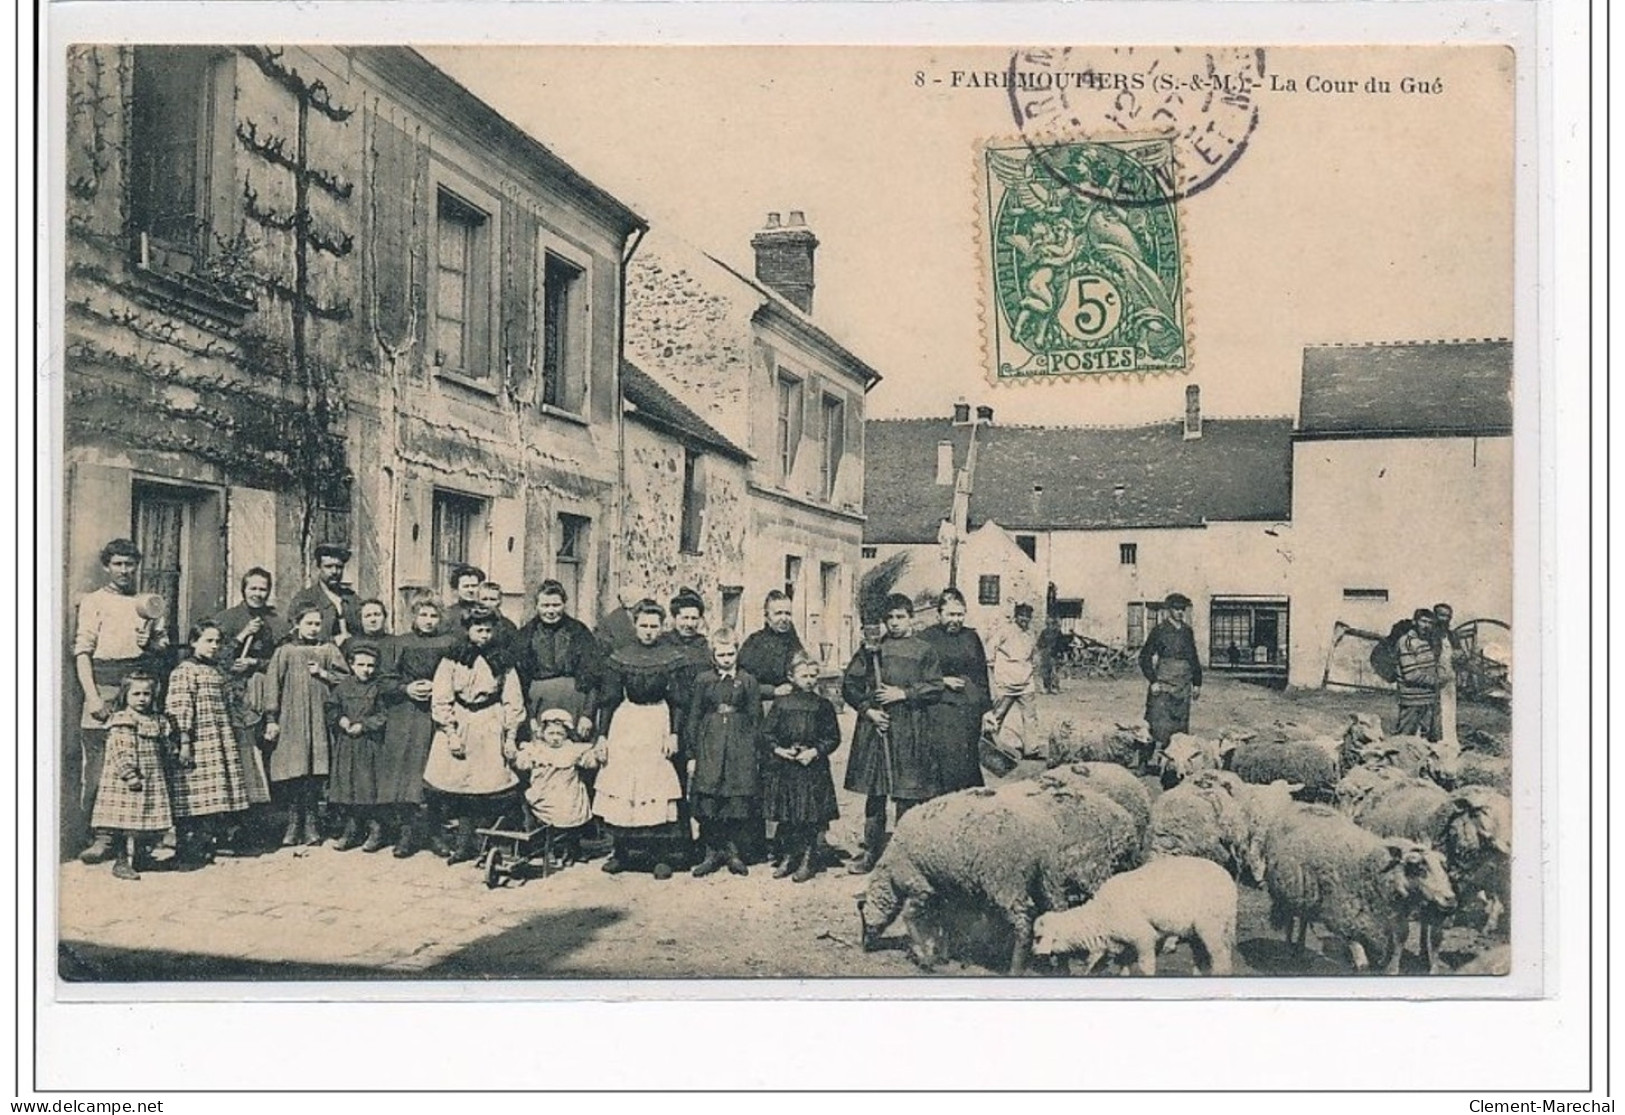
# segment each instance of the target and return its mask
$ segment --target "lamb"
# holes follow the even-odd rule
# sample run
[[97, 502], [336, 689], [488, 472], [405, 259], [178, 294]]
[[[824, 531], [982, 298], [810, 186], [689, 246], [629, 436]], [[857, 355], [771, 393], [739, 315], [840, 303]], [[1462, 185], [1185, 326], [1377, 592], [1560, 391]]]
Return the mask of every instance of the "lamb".
[[1077, 723], [1066, 718], [1050, 733], [1048, 756], [1051, 764], [1060, 765], [1076, 762], [1106, 762], [1128, 767], [1138, 765], [1153, 742], [1144, 719], [1130, 724]]
[[1105, 795], [1128, 813], [1142, 842], [1149, 834], [1152, 805], [1150, 793], [1131, 771], [1116, 764], [1103, 762], [1081, 762], [1052, 767], [1035, 780], [1041, 785], [1052, 788], [1071, 788], [1091, 790]]
[[1195, 857], [1209, 860], [1237, 876], [1242, 871], [1249, 818], [1240, 799], [1242, 792], [1240, 779], [1231, 772], [1204, 771], [1159, 796], [1152, 805], [1150, 822], [1149, 851], [1153, 857]]
[[1315, 740], [1254, 740], [1236, 747], [1227, 766], [1249, 784], [1267, 785], [1279, 779], [1301, 784], [1300, 800], [1331, 801], [1342, 773], [1338, 756], [1338, 741], [1329, 737]]
[[1347, 941], [1355, 969], [1363, 973], [1370, 969], [1369, 951], [1385, 959], [1388, 974], [1398, 973], [1402, 946], [1410, 917], [1454, 909], [1455, 898], [1441, 854], [1412, 840], [1382, 838], [1363, 829], [1328, 805], [1300, 805], [1279, 815], [1267, 831], [1264, 848], [1265, 884], [1272, 900], [1271, 925], [1287, 929], [1287, 938], [1303, 948], [1310, 922], [1321, 921], [1329, 931]]
[[[920, 963], [928, 968], [935, 959], [934, 935], [928, 924], [932, 906], [944, 901], [969, 902], [993, 908], [1008, 924], [1014, 935], [1009, 968], [1014, 975], [1024, 970], [1030, 950], [1033, 918], [1039, 913], [1066, 908], [1073, 893], [1091, 895], [1135, 850], [1133, 823], [1126, 812], [1099, 794], [1044, 789], [1031, 783], [1017, 783], [1023, 791], [976, 789], [947, 794], [913, 808], [898, 822], [894, 836], [879, 859], [859, 903], [865, 949], [875, 948], [883, 931], [901, 914]], [[1096, 838], [1099, 848], [1079, 838]]]
[[1107, 880], [1091, 900], [1078, 908], [1041, 914], [1034, 926], [1034, 955], [1090, 958], [1085, 975], [1132, 948], [1135, 967], [1141, 975], [1155, 975], [1159, 945], [1168, 939], [1190, 942], [1199, 973], [1226, 976], [1232, 972], [1237, 916], [1237, 889], [1229, 874], [1204, 858], [1167, 857]]

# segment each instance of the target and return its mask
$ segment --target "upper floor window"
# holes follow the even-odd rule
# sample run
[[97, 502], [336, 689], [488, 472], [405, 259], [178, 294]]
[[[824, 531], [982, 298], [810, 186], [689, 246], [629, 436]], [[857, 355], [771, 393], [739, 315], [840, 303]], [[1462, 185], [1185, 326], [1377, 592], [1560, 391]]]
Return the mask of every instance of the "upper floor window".
[[821, 419], [822, 423], [821, 493], [824, 500], [833, 500], [836, 493], [840, 465], [845, 452], [845, 400], [839, 395], [825, 394], [822, 399]]
[[1137, 564], [1137, 543], [1121, 543], [1119, 548], [1120, 554], [1120, 564], [1125, 565], [1133, 565]]
[[438, 192], [436, 231], [436, 274], [434, 320], [435, 363], [450, 373], [475, 381], [488, 379], [492, 372], [492, 344], [493, 299], [491, 278], [492, 242], [490, 214], [442, 187]]
[[216, 225], [226, 216], [232, 187], [230, 132], [232, 84], [230, 56], [213, 48], [198, 46], [142, 46], [133, 51], [129, 179], [129, 212], [138, 255], [143, 267], [173, 273], [198, 273], [216, 245]]
[[585, 269], [551, 252], [544, 254], [541, 343], [542, 404], [579, 414], [584, 405], [586, 383], [585, 308], [583, 303]]
[[781, 479], [787, 482], [793, 474], [797, 455], [803, 432], [803, 382], [795, 377], [780, 371], [777, 382], [777, 445]]
[[1029, 560], [1036, 561], [1037, 539], [1035, 535], [1029, 534], [1016, 534], [1015, 539], [1016, 544]]

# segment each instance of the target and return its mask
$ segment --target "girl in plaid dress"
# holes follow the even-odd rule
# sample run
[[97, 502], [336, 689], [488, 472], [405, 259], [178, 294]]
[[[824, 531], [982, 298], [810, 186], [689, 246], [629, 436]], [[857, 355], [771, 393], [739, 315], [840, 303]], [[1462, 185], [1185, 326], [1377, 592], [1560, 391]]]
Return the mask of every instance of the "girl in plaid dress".
[[177, 829], [176, 864], [181, 867], [194, 867], [209, 862], [230, 814], [246, 810], [251, 802], [228, 701], [226, 679], [216, 662], [222, 643], [220, 628], [211, 621], [193, 626], [188, 638], [192, 654], [173, 671], [169, 679], [165, 710], [175, 726], [178, 756], [171, 788], [171, 805]]
[[92, 816], [93, 827], [113, 835], [117, 858], [111, 873], [119, 880], [139, 880], [138, 868], [144, 865], [151, 848], [173, 824], [165, 768], [172, 728], [164, 716], [155, 712], [157, 681], [151, 674], [138, 670], [126, 676], [114, 704], [115, 711], [105, 722], [107, 738], [102, 774]]

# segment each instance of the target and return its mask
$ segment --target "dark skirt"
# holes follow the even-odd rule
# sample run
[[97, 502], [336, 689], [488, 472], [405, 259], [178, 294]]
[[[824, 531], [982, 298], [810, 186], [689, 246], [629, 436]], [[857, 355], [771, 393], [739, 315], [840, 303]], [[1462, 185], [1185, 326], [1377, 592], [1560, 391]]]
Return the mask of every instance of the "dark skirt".
[[727, 796], [691, 791], [692, 816], [702, 822], [709, 820], [748, 820], [760, 816], [758, 798], [754, 796]]
[[953, 703], [945, 700], [928, 708], [926, 714], [927, 736], [935, 742], [942, 793], [984, 785], [978, 749], [981, 733], [982, 712], [976, 705], [969, 703]]
[[[352, 737], [335, 730], [332, 741], [327, 800], [335, 805], [364, 805], [387, 804], [379, 796], [379, 761], [383, 751], [383, 742], [379, 735]], [[421, 771], [418, 777], [421, 785]]]
[[835, 820], [839, 814], [835, 789], [828, 760], [821, 758], [804, 767], [800, 764], [776, 758], [765, 764], [762, 774], [762, 805], [765, 818], [782, 823], [797, 825], [819, 825]]
[[923, 715], [913, 708], [901, 708], [892, 713], [889, 731], [883, 734], [865, 717], [860, 715], [844, 783], [847, 790], [868, 795], [884, 796], [911, 801], [923, 801], [946, 792], [938, 747], [934, 744]]
[[423, 778], [434, 733], [434, 725], [427, 706], [408, 701], [402, 701], [390, 707], [381, 744], [374, 762], [374, 786], [372, 804], [421, 804], [423, 800]]
[[1148, 693], [1146, 707], [1146, 718], [1150, 734], [1159, 745], [1166, 745], [1174, 733], [1188, 733], [1191, 704], [1190, 690], [1186, 688], [1182, 693]]

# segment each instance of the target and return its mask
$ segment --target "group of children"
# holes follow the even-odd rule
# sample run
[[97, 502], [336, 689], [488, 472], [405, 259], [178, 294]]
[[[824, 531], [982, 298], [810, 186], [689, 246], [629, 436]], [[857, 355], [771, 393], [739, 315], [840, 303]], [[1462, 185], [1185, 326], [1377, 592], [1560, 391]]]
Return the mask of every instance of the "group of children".
[[[522, 802], [533, 824], [551, 828], [566, 861], [580, 858], [580, 835], [596, 815], [615, 841], [605, 871], [620, 871], [652, 847], [656, 877], [669, 877], [671, 862], [687, 855], [690, 817], [697, 822], [702, 853], [691, 873], [748, 872], [743, 850], [760, 845], [764, 821], [776, 826], [777, 877], [805, 881], [815, 874], [820, 833], [839, 813], [828, 759], [841, 742], [835, 707], [816, 691], [820, 665], [803, 652], [791, 660], [787, 685], [766, 689], [738, 666], [739, 648], [731, 631], [693, 642], [674, 658], [652, 657], [662, 680], [657, 690], [637, 681], [636, 654], [608, 656], [605, 675], [618, 679], [599, 719], [543, 702], [528, 717], [512, 644], [484, 609], [461, 614], [461, 635], [441, 634], [439, 606], [427, 599], [416, 604], [410, 633], [376, 640], [365, 629], [339, 647], [326, 636], [324, 614], [314, 607], [291, 616], [292, 631], [262, 666], [251, 661], [252, 684], [241, 684], [241, 659], [223, 653], [221, 625], [208, 621], [191, 629], [186, 656], [164, 683], [151, 671], [130, 674], [106, 718], [107, 748], [91, 824], [115, 839], [114, 876], [135, 880], [168, 830], [176, 831], [174, 866], [202, 867], [272, 800], [272, 788], [288, 815], [282, 845], [322, 844], [322, 816], [344, 823], [336, 847], [377, 853], [394, 837], [396, 857], [410, 856], [424, 840], [454, 864], [475, 858], [477, 825]], [[665, 612], [652, 600], [630, 608], [646, 646], [676, 650], [660, 631]]]

